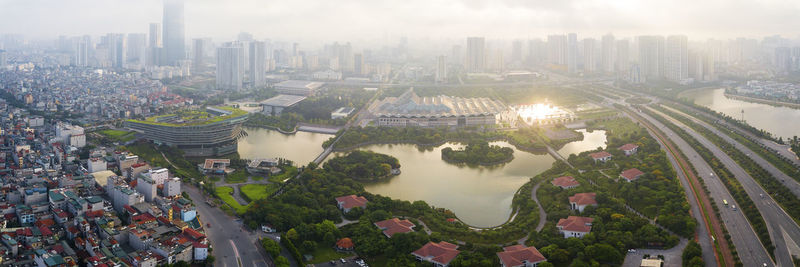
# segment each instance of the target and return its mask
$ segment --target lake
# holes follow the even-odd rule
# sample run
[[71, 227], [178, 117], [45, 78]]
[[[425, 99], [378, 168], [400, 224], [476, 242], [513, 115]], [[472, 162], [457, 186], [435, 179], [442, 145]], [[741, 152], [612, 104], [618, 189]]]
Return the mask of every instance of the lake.
[[681, 94], [681, 97], [693, 100], [695, 104], [701, 105], [722, 113], [737, 119], [742, 119], [742, 110], [744, 110], [744, 119], [748, 124], [771, 133], [777, 137], [790, 138], [800, 133], [800, 115], [800, 109], [796, 109], [787, 107], [782, 107], [750, 102], [729, 98], [724, 95], [724, 89], [703, 89], [701, 90], [691, 91]]
[[314, 160], [323, 150], [322, 143], [334, 135], [298, 131], [297, 133], [289, 135], [283, 134], [277, 131], [262, 128], [244, 127], [245, 131], [248, 133], [247, 137], [240, 139], [238, 145], [238, 153], [242, 159], [267, 158], [281, 157], [295, 162], [297, 166], [303, 166]]

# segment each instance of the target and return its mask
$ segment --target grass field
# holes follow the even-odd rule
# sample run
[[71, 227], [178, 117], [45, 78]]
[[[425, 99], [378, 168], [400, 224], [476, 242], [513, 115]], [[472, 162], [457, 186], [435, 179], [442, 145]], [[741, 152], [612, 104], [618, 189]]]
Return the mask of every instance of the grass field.
[[249, 176], [251, 176], [243, 169], [239, 169], [230, 174], [225, 177], [225, 181], [228, 183], [242, 183], [247, 181]]
[[328, 262], [332, 260], [337, 260], [337, 261], [341, 258], [346, 258], [352, 256], [352, 254], [336, 252], [333, 248], [329, 247], [319, 247], [312, 253], [313, 259], [307, 263], [315, 264]]
[[102, 135], [107, 138], [114, 141], [125, 142], [133, 140], [135, 136], [134, 132], [125, 131], [121, 130], [106, 129], [96, 132], [101, 135]]
[[214, 190], [216, 190], [217, 197], [218, 197], [235, 210], [237, 214], [241, 214], [247, 211], [247, 206], [242, 206], [233, 198], [232, 194], [234, 190], [230, 187], [218, 187]]
[[298, 171], [297, 167], [291, 166], [284, 166], [283, 168], [282, 166], [283, 172], [277, 175], [271, 176], [269, 177], [268, 181], [275, 183], [281, 183], [288, 178], [293, 177], [297, 175]]
[[273, 193], [278, 190], [279, 186], [276, 184], [250, 184], [241, 186], [240, 191], [244, 198], [250, 201], [255, 201], [267, 197]]

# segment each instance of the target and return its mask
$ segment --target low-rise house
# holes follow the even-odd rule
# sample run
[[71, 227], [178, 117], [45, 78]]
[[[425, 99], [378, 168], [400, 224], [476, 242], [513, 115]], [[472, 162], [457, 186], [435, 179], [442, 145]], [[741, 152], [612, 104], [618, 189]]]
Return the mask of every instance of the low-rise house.
[[582, 213], [587, 206], [597, 206], [597, 203], [595, 199], [597, 193], [577, 193], [569, 198], [570, 205], [570, 209], [577, 210]]
[[603, 163], [607, 162], [612, 159], [612, 155], [609, 153], [605, 151], [599, 151], [601, 152], [597, 152], [589, 154], [589, 156], [593, 159], [595, 163], [599, 162], [603, 162]]
[[645, 173], [636, 168], [632, 168], [624, 171], [620, 174], [620, 177], [624, 179], [628, 182], [631, 182], [637, 180], [640, 176], [644, 174]]
[[342, 251], [350, 251], [354, 250], [354, 245], [353, 241], [349, 238], [346, 237], [341, 239], [336, 242], [336, 249]]
[[415, 256], [417, 260], [422, 261], [426, 261], [432, 263], [436, 267], [444, 267], [449, 266], [449, 264], [453, 259], [457, 257], [460, 252], [461, 251], [457, 251], [458, 245], [452, 244], [444, 241], [438, 242], [440, 243], [429, 242], [425, 245], [419, 249], [411, 253], [411, 254]]
[[563, 234], [565, 238], [574, 237], [581, 238], [587, 234], [591, 231], [591, 226], [594, 219], [589, 217], [571, 216], [565, 219], [560, 219], [557, 224], [558, 230]]
[[541, 262], [545, 262], [546, 258], [534, 247], [527, 247], [523, 245], [515, 245], [502, 248], [504, 251], [497, 253], [499, 259], [502, 267], [537, 267]]
[[619, 151], [620, 150], [625, 154], [623, 155], [629, 156], [634, 155], [638, 150], [638, 146], [634, 144], [629, 143], [619, 147]]
[[561, 187], [563, 189], [569, 189], [574, 188], [579, 186], [580, 184], [574, 177], [570, 176], [562, 176], [554, 179], [551, 183], [555, 186]]
[[401, 220], [397, 218], [394, 218], [386, 220], [373, 223], [380, 229], [383, 230], [384, 235], [390, 238], [395, 234], [400, 233], [405, 233], [412, 232], [415, 225], [408, 220], [407, 219]]
[[346, 196], [336, 197], [337, 205], [343, 212], [347, 213], [352, 209], [356, 207], [361, 207], [359, 208], [365, 209], [368, 202], [368, 200], [362, 196], [350, 195]]

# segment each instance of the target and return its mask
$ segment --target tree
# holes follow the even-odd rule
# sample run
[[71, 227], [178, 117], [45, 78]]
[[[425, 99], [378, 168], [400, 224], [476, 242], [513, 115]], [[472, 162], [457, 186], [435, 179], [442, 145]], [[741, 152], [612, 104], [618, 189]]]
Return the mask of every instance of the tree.
[[294, 241], [298, 240], [299, 236], [298, 231], [293, 228], [286, 232], [286, 237], [293, 241]]
[[310, 253], [317, 249], [317, 243], [313, 241], [307, 240], [302, 242], [302, 248], [305, 252]]
[[262, 245], [267, 253], [273, 257], [274, 258], [278, 256], [280, 254], [281, 248], [278, 242], [273, 240], [269, 238], [263, 238], [261, 241]]
[[212, 255], [208, 255], [205, 260], [204, 263], [205, 266], [213, 266], [215, 261], [215, 257]]
[[276, 267], [288, 267], [290, 266], [289, 261], [288, 259], [282, 256], [277, 256], [279, 257], [275, 258], [274, 263]]
[[[686, 247], [683, 251], [682, 256], [684, 266], [695, 266], [690, 264], [689, 263], [696, 257], [700, 259], [700, 260], [702, 264], [702, 249], [698, 243], [693, 240], [690, 240]], [[705, 264], [701, 265], [702, 266]]]

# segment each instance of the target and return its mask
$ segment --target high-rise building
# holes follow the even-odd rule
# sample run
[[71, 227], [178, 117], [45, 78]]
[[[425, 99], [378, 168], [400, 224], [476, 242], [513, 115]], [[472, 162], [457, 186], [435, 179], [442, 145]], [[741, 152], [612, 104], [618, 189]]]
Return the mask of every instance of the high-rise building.
[[205, 47], [206, 49], [205, 39], [193, 39], [193, 49], [192, 47], [193, 55], [192, 60], [193, 68], [194, 72], [199, 72], [203, 70], [205, 64], [204, 60], [205, 56]]
[[74, 60], [73, 58], [74, 65], [79, 66], [88, 66], [89, 62], [89, 49], [91, 45], [91, 39], [88, 35], [79, 38], [76, 40], [75, 45]]
[[664, 52], [665, 40], [663, 36], [638, 36], [640, 76], [642, 76], [647, 80], [657, 80], [664, 77]]
[[132, 63], [141, 67], [145, 64], [146, 55], [147, 35], [143, 33], [132, 33], [128, 34], [127, 43], [127, 47], [126, 56], [129, 63]]
[[688, 38], [683, 35], [674, 35], [668, 37], [666, 42], [665, 63], [665, 78], [670, 81], [677, 82], [681, 82], [688, 78]]
[[514, 40], [512, 43], [512, 50], [511, 57], [509, 61], [516, 66], [520, 66], [523, 61], [524, 63], [523, 52], [523, 41], [521, 40]]
[[437, 66], [435, 74], [435, 81], [438, 83], [446, 82], [447, 80], [447, 64], [445, 55], [441, 55], [437, 57]]
[[456, 65], [462, 66], [464, 65], [463, 58], [464, 56], [461, 45], [455, 45], [452, 47], [451, 56], [451, 62]]
[[163, 13], [163, 31], [164, 65], [175, 65], [179, 60], [183, 60], [185, 57], [185, 43], [184, 20], [184, 0], [164, 0]]
[[162, 64], [161, 59], [163, 55], [162, 29], [161, 24], [157, 23], [149, 23], [148, 45], [146, 51], [146, 57], [145, 64], [148, 66], [154, 66]]
[[225, 46], [217, 48], [216, 83], [217, 89], [238, 91], [242, 89], [243, 77], [244, 71], [242, 67], [241, 46], [229, 44]]
[[357, 54], [354, 54], [354, 73], [357, 75], [362, 75], [366, 74], [365, 71], [365, 64], [363, 54], [359, 53], [355, 53]]
[[689, 77], [694, 79], [696, 81], [702, 81], [704, 76], [704, 65], [703, 67], [704, 59], [704, 53], [698, 51], [692, 50], [688, 50], [688, 71]]
[[615, 39], [613, 35], [607, 34], [602, 37], [601, 49], [600, 60], [601, 70], [606, 73], [613, 73], [615, 70], [615, 59], [614, 55]]
[[469, 72], [483, 72], [486, 67], [485, 40], [485, 38], [481, 37], [467, 37], [466, 70]]
[[615, 63], [617, 73], [626, 73], [630, 68], [630, 57], [629, 40], [616, 40], [616, 58]]
[[126, 67], [127, 58], [126, 53], [127, 53], [126, 44], [126, 38], [125, 34], [119, 34], [109, 33], [106, 37], [106, 42], [108, 46], [108, 56], [111, 61], [112, 67], [121, 69]]
[[528, 41], [528, 53], [526, 63], [527, 61], [528, 66], [533, 66], [543, 63], [547, 58], [547, 47], [545, 43], [540, 39], [534, 39]]
[[5, 67], [7, 64], [7, 55], [5, 50], [0, 49], [0, 69], [5, 68]]
[[253, 87], [260, 87], [266, 85], [266, 44], [261, 41], [251, 41], [249, 47], [249, 78], [251, 83]]
[[596, 72], [597, 68], [596, 51], [596, 44], [595, 39], [591, 38], [583, 39], [583, 69], [585, 73], [592, 73]]
[[567, 69], [569, 73], [576, 73], [577, 71], [578, 44], [577, 43], [577, 33], [569, 33], [567, 36], [567, 47], [566, 54], [567, 64]]
[[558, 65], [567, 66], [567, 36], [563, 35], [550, 35], [547, 40], [548, 54], [547, 58], [549, 63]]

